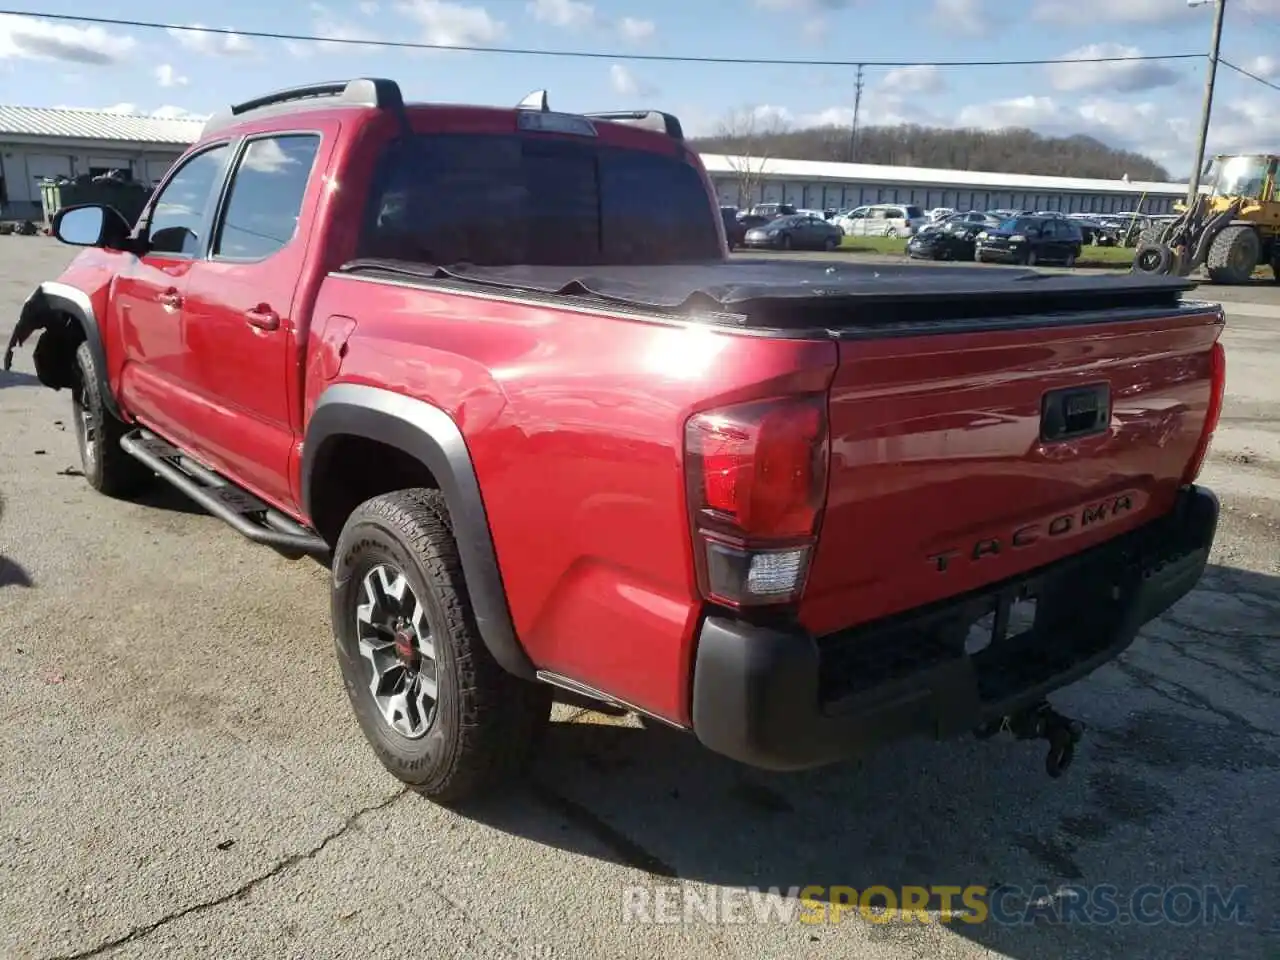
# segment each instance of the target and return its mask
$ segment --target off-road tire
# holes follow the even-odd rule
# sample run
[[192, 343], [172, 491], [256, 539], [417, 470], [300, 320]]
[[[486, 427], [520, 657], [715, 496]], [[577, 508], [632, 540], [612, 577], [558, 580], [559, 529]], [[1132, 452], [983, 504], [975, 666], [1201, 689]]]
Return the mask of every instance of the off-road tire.
[[1143, 243], [1135, 252], [1131, 272], [1155, 275], [1167, 275], [1172, 272], [1175, 264], [1175, 259], [1173, 251], [1165, 245], [1157, 243]]
[[[552, 691], [549, 686], [515, 677], [493, 660], [480, 635], [468, 595], [451, 521], [441, 493], [430, 489], [407, 489], [375, 497], [355, 509], [343, 528], [334, 551], [331, 608], [334, 637], [344, 685], [360, 727], [380, 762], [392, 775], [436, 802], [454, 805], [477, 797], [524, 771], [550, 719]], [[437, 690], [434, 719], [420, 739], [408, 739], [388, 725], [369, 690], [370, 664], [359, 653], [356, 611], [362, 600], [364, 575], [380, 563], [400, 570], [422, 606], [434, 641]]]
[[1215, 284], [1238, 285], [1248, 283], [1258, 264], [1261, 251], [1261, 241], [1256, 231], [1251, 227], [1243, 225], [1228, 225], [1221, 230], [1211, 243], [1206, 259], [1206, 267], [1210, 278]]
[[101, 391], [102, 381], [89, 342], [82, 342], [74, 353], [75, 373], [71, 386], [74, 429], [83, 472], [90, 486], [104, 495], [120, 499], [129, 499], [146, 489], [154, 479], [154, 474], [140, 462], [127, 454], [120, 445], [121, 438], [130, 430], [129, 426], [114, 416], [105, 406]]

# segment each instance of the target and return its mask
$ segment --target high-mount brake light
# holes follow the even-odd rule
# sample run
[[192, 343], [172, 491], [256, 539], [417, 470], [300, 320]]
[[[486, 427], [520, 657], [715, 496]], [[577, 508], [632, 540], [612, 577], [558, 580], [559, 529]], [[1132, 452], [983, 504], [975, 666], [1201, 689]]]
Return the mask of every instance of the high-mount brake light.
[[1208, 454], [1212, 441], [1220, 420], [1225, 396], [1226, 370], [1225, 350], [1221, 342], [1217, 340], [1212, 348], [1210, 358], [1210, 370], [1211, 392], [1200, 439], [1185, 472], [1183, 479], [1184, 484], [1191, 484], [1198, 478]]
[[597, 137], [597, 131], [593, 122], [578, 115], [521, 109], [517, 113], [518, 125], [521, 130], [554, 133], [570, 134], [587, 137]]
[[697, 414], [688, 421], [685, 434], [686, 482], [699, 585], [705, 599], [735, 608], [796, 602], [803, 590], [826, 496], [828, 461], [828, 433], [825, 395], [816, 395], [760, 401]]

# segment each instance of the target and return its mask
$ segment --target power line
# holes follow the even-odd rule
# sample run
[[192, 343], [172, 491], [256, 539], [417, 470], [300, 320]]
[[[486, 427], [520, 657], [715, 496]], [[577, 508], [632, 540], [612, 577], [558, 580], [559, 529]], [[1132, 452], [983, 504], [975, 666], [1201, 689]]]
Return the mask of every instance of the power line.
[[372, 47], [465, 52], [507, 55], [582, 59], [746, 65], [823, 67], [977, 67], [1059, 65], [1122, 62], [1144, 62], [1201, 59], [1204, 53], [1091, 57], [1081, 58], [949, 61], [831, 60], [650, 54], [615, 51], [558, 50], [472, 45], [452, 45], [423, 42], [382, 40], [195, 26], [118, 18], [0, 9], [0, 16], [19, 16], [112, 26], [276, 40]]
[[1280, 91], [1280, 84], [1266, 79], [1241, 67], [1238, 66], [1223, 58], [1218, 59], [1219, 64], [1226, 67], [1239, 74], [1274, 90]]

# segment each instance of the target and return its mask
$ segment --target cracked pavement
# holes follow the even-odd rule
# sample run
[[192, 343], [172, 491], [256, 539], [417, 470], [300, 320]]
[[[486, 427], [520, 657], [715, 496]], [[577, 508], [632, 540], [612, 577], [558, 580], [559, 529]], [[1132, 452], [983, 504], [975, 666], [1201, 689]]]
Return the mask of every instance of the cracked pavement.
[[[325, 570], [256, 547], [168, 491], [140, 505], [95, 496], [76, 472], [68, 399], [33, 382], [29, 348], [0, 380], [0, 626], [0, 957], [11, 960], [178, 957], [602, 957], [1099, 958], [1280, 956], [1280, 934], [1264, 931], [1280, 907], [1280, 289], [1268, 285], [1204, 294], [1228, 300], [1228, 403], [1205, 479], [1225, 505], [1213, 565], [1199, 589], [1148, 630], [1127, 655], [1055, 697], [1055, 705], [1089, 724], [1075, 764], [1060, 782], [1043, 776], [1041, 746], [1008, 741], [910, 744], [851, 766], [783, 776], [745, 770], [701, 750], [686, 737], [609, 714], [562, 705], [532, 783], [463, 814], [430, 805], [386, 776], [367, 751], [348, 709], [330, 648]], [[869, 922], [851, 915], [838, 924], [623, 924], [622, 888], [665, 883], [668, 876], [696, 886], [1043, 885], [1111, 883], [1125, 892], [1146, 883], [1250, 888], [1250, 922], [1235, 925], [1016, 926]], [[0, 336], [6, 341], [21, 302], [37, 281], [54, 277], [71, 252], [41, 238], [0, 237]]]

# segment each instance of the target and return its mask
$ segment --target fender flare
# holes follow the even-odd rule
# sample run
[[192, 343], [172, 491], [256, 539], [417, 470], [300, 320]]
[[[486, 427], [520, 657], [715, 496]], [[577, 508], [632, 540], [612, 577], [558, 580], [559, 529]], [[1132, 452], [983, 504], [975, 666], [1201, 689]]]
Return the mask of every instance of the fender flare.
[[[123, 419], [107, 377], [107, 364], [101, 331], [92, 302], [87, 294], [75, 287], [58, 282], [49, 281], [39, 284], [23, 305], [17, 325], [9, 342], [4, 359], [4, 369], [10, 369], [14, 348], [23, 345], [33, 333], [50, 329], [52, 321], [60, 315], [68, 316], [78, 325], [93, 355], [99, 378], [100, 395], [109, 412], [118, 419]], [[37, 360], [37, 374], [45, 385], [57, 390], [70, 385], [56, 382], [47, 371], [42, 372]]]
[[537, 672], [516, 635], [476, 473], [462, 433], [448, 413], [425, 402], [373, 386], [344, 383], [327, 387], [319, 398], [307, 425], [300, 474], [302, 505], [306, 516], [312, 517], [314, 476], [328, 440], [345, 434], [374, 440], [399, 450], [422, 463], [436, 479], [450, 513], [470, 600], [481, 637], [496, 661], [510, 673], [532, 680]]

